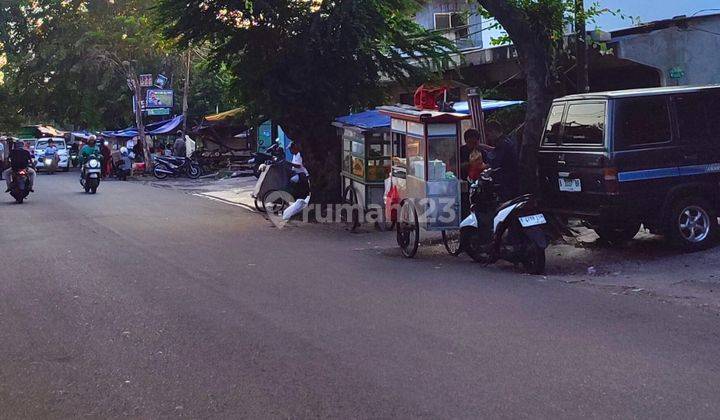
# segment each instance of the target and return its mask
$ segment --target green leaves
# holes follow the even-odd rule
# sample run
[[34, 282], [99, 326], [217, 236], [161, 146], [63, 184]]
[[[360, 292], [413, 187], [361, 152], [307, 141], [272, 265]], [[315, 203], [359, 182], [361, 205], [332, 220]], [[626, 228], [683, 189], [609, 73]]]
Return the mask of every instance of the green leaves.
[[413, 22], [411, 16], [419, 5], [413, 0], [344, 0], [315, 2], [295, 0], [236, 1], [160, 0], [156, 9], [159, 22], [164, 26], [166, 36], [182, 45], [203, 43], [209, 46], [211, 59], [216, 66], [223, 65], [234, 75], [234, 86], [242, 103], [254, 114], [268, 116], [280, 121], [292, 120], [296, 123], [329, 123], [335, 116], [349, 112], [353, 108], [371, 106], [384, 101], [386, 93], [383, 83], [392, 80], [416, 82], [427, 77], [430, 71], [446, 66], [453, 47], [445, 38], [428, 33]]

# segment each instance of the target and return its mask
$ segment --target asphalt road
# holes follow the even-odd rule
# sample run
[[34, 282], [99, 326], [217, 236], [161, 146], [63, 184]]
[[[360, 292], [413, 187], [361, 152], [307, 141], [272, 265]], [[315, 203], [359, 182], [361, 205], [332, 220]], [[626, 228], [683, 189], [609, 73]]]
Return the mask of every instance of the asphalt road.
[[106, 182], [95, 197], [82, 193], [75, 173], [38, 177], [37, 192], [22, 206], [12, 204], [9, 195], [0, 197], [0, 418], [136, 417], [247, 418], [500, 418], [718, 418], [720, 414], [720, 319], [713, 313], [634, 295], [619, 295], [518, 274], [509, 267], [484, 267], [423, 249], [418, 260], [404, 260], [385, 234], [352, 235], [328, 226], [301, 226], [278, 230], [255, 213], [203, 198], [132, 183]]

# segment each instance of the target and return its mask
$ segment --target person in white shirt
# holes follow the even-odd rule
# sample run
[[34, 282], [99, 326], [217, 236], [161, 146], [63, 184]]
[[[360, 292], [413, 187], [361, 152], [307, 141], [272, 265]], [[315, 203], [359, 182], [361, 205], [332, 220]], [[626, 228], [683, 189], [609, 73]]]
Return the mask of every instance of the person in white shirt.
[[300, 145], [296, 142], [291, 142], [288, 147], [292, 155], [292, 167], [293, 175], [290, 180], [296, 184], [300, 183], [303, 177], [309, 177], [309, 173], [304, 166], [301, 151]]

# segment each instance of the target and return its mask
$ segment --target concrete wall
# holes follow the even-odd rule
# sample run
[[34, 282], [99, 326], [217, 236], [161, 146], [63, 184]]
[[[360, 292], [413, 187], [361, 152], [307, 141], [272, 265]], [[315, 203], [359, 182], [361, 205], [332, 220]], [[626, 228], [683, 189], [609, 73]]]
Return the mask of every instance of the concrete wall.
[[[477, 6], [469, 4], [468, 0], [434, 0], [427, 3], [422, 10], [417, 13], [415, 17], [415, 21], [427, 29], [434, 30], [434, 14], [438, 13], [472, 11], [477, 10]], [[469, 26], [468, 31], [470, 35], [471, 44], [465, 46], [474, 48], [483, 47], [482, 34], [479, 32], [482, 27], [482, 20], [480, 16], [472, 12], [469, 16]]]
[[[626, 59], [656, 68], [661, 74], [662, 86], [685, 85], [720, 84], [720, 34], [720, 15], [715, 15], [689, 20], [686, 27], [671, 27], [647, 33], [627, 35], [613, 39], [617, 43], [617, 57]], [[682, 68], [686, 75], [678, 80], [670, 78], [669, 70], [676, 67]]]

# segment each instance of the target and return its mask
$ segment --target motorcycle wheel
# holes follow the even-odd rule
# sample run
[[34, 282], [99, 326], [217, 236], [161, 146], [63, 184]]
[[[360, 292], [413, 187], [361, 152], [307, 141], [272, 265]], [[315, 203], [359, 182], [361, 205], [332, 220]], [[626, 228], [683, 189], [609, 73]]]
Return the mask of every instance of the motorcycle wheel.
[[462, 252], [462, 248], [460, 239], [459, 232], [455, 231], [450, 231], [442, 230], [442, 238], [444, 246], [448, 253], [452, 256], [459, 256]]
[[188, 172], [188, 177], [191, 179], [198, 179], [201, 175], [202, 173], [200, 167], [194, 164], [192, 164], [189, 169]]
[[94, 186], [90, 188], [90, 193], [92, 194], [96, 194], [97, 190], [97, 186]]
[[86, 193], [90, 193], [90, 187], [86, 185], [85, 184], [84, 189]]
[[492, 260], [490, 254], [483, 248], [485, 248], [478, 237], [478, 235], [474, 230], [461, 231], [461, 249], [467, 253], [474, 261], [484, 264], [489, 264]]
[[165, 180], [168, 176], [168, 174], [164, 172], [160, 172], [157, 170], [161, 169], [165, 170], [169, 170], [165, 164], [161, 163], [154, 165], [153, 173], [156, 178], [160, 180]]
[[522, 262], [522, 265], [526, 272], [533, 275], [541, 275], [545, 273], [546, 259], [545, 250], [533, 242], [527, 247], [525, 256]]
[[23, 204], [24, 200], [24, 197], [20, 196], [19, 196], [14, 199], [16, 199], [16, 203], [19, 204]]

